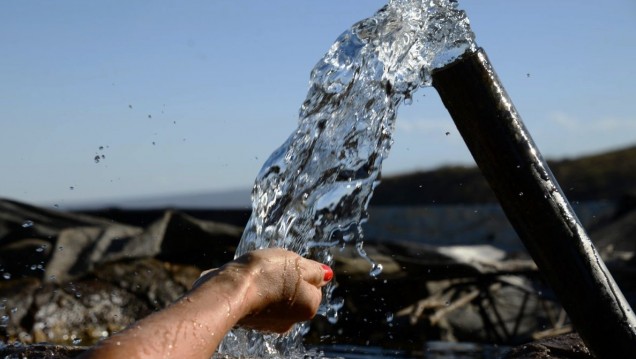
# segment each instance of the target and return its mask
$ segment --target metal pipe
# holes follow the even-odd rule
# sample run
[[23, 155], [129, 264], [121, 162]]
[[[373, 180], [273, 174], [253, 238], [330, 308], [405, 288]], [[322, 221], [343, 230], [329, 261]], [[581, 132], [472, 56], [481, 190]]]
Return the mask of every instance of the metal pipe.
[[599, 358], [636, 358], [636, 317], [604, 264], [530, 136], [492, 67], [483, 49], [465, 54], [458, 60], [433, 73], [433, 83], [479, 167], [495, 193], [505, 213], [547, 281], [558, 297], [576, 329], [590, 350]]

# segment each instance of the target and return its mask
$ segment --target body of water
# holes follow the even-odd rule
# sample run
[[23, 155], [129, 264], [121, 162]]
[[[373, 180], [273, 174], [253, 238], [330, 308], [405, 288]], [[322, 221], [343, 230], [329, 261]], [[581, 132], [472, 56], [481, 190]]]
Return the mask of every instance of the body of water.
[[[437, 246], [488, 244], [510, 253], [524, 252], [525, 248], [498, 203], [488, 204], [413, 206], [377, 206], [369, 208], [369, 219], [363, 226], [366, 238], [381, 241], [391, 241], [396, 240], [414, 242]], [[573, 207], [583, 226], [589, 231], [613, 215], [616, 208], [616, 203], [612, 201], [573, 202]]]
[[323, 352], [326, 358], [363, 359], [387, 359], [391, 358], [404, 359], [500, 359], [508, 352], [509, 348], [500, 346], [486, 345], [471, 343], [457, 343], [434, 341], [423, 343], [422, 350], [417, 352], [408, 352], [397, 350], [388, 350], [378, 347], [339, 345], [327, 346], [313, 349], [315, 349]]

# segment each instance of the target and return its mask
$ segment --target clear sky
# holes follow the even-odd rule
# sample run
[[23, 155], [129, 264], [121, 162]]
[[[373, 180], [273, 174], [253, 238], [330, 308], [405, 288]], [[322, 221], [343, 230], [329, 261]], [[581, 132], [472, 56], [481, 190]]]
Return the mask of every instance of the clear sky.
[[[72, 203], [86, 200], [126, 198], [250, 187], [263, 161], [296, 127], [298, 109], [306, 94], [310, 70], [340, 33], [359, 20], [371, 15], [385, 3], [377, 0], [268, 1], [222, 0], [208, 1], [33, 1], [0, 1], [0, 196], [47, 205]], [[583, 1], [513, 0], [475, 0], [458, 2], [469, 14], [478, 45], [483, 46], [540, 150], [548, 158], [563, 158], [636, 144], [636, 4], [633, 0]], [[444, 164], [473, 164], [472, 160], [437, 94], [432, 89], [419, 90], [412, 105], [402, 107], [398, 117], [394, 147], [383, 168], [386, 175], [431, 168]]]

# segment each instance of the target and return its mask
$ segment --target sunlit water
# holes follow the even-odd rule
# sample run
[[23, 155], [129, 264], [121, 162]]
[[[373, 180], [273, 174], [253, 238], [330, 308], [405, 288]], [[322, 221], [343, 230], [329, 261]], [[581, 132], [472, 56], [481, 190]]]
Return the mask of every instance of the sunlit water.
[[[389, 153], [398, 105], [411, 102], [412, 93], [420, 87], [431, 85], [431, 71], [452, 61], [465, 52], [475, 48], [466, 13], [457, 9], [455, 1], [445, 0], [421, 1], [411, 0], [394, 0], [369, 18], [358, 22], [340, 36], [311, 72], [309, 93], [300, 110], [298, 127], [265, 163], [257, 177], [252, 193], [253, 211], [237, 250], [236, 257], [257, 248], [282, 247], [327, 264], [334, 262], [328, 249], [352, 244], [365, 259], [361, 225], [367, 218], [367, 207], [374, 189], [378, 183], [382, 161]], [[219, 349], [219, 356], [268, 358], [321, 357], [319, 352], [306, 352], [302, 345], [302, 336], [308, 328], [308, 324], [299, 324], [288, 335], [280, 336], [236, 329], [227, 335]], [[335, 321], [342, 302], [332, 298], [333, 284], [324, 289], [324, 299], [319, 313]], [[383, 268], [370, 260], [370, 275], [378, 275]]]

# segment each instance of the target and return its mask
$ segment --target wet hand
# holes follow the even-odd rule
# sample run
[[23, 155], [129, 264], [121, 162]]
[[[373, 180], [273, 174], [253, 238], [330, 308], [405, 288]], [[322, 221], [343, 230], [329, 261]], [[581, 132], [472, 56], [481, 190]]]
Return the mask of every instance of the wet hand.
[[195, 288], [212, 278], [219, 279], [223, 277], [235, 282], [248, 283], [242, 309], [243, 315], [238, 324], [242, 326], [260, 330], [281, 333], [288, 331], [296, 323], [314, 318], [322, 298], [321, 287], [325, 285], [332, 279], [333, 275], [331, 268], [318, 262], [301, 257], [295, 253], [286, 250], [275, 248], [270, 248], [251, 252], [227, 264], [220, 268], [205, 272], [195, 284]]

